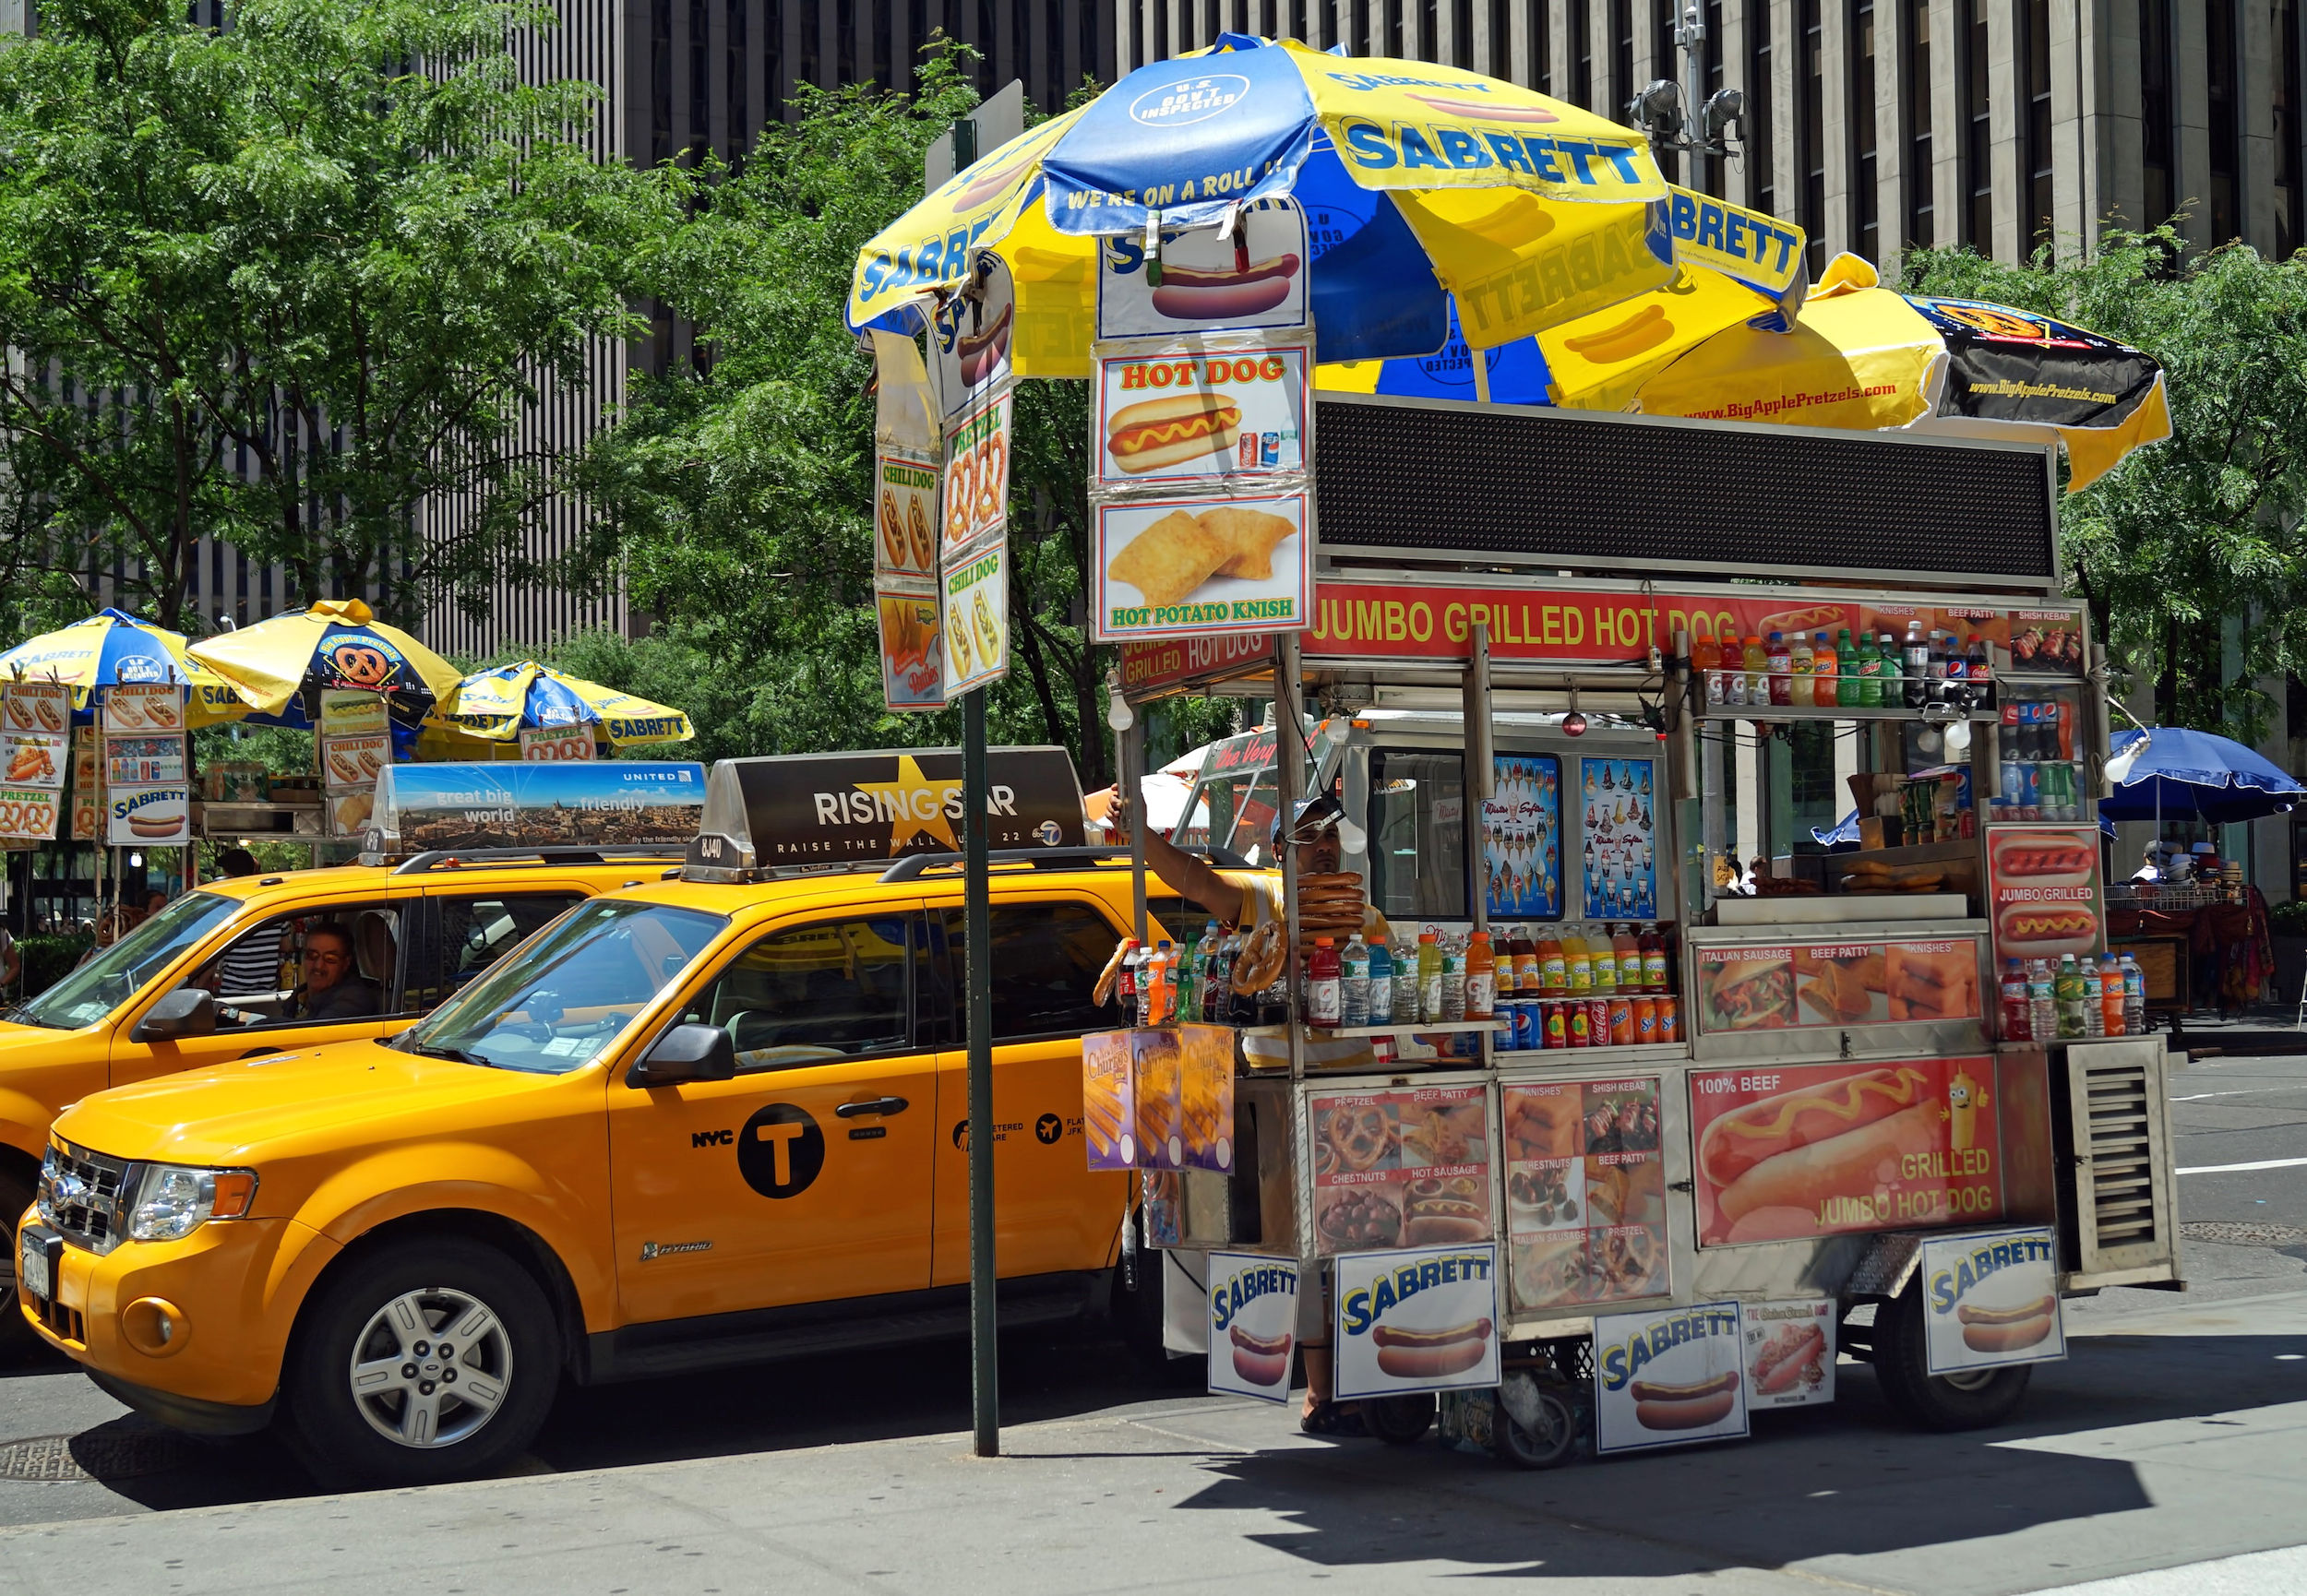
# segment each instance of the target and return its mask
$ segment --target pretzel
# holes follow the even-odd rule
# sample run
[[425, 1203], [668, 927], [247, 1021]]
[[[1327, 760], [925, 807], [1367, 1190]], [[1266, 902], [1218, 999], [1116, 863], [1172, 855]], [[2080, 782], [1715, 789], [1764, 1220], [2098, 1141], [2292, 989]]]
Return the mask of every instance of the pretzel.
[[1111, 1000], [1117, 988], [1129, 943], [1125, 940], [1117, 944], [1116, 949], [1094, 985], [1093, 996], [1094, 1006], [1102, 1007]]
[[1366, 1172], [1385, 1156], [1391, 1142], [1391, 1128], [1384, 1112], [1375, 1106], [1339, 1107], [1330, 1114], [1327, 1136], [1349, 1171]]
[[1240, 995], [1253, 995], [1269, 988], [1281, 976], [1286, 965], [1289, 948], [1280, 923], [1270, 920], [1261, 923], [1245, 936], [1232, 971], [1232, 989]]
[[1301, 874], [1297, 879], [1297, 886], [1301, 895], [1309, 889], [1353, 887], [1358, 893], [1363, 878], [1359, 873], [1343, 872], [1339, 873], [1316, 873]]

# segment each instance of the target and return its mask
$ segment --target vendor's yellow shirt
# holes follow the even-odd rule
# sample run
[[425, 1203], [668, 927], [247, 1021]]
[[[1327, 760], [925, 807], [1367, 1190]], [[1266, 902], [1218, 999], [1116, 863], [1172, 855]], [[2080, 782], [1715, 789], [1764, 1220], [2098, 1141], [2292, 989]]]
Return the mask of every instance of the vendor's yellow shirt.
[[[1242, 891], [1242, 901], [1236, 923], [1245, 930], [1283, 917], [1283, 879], [1277, 872], [1219, 871], [1221, 877]], [[1377, 1069], [1380, 1065], [1368, 1038], [1349, 1037], [1332, 1039], [1309, 1039], [1302, 1045], [1306, 1066], [1330, 1073]], [[1265, 1069], [1288, 1067], [1288, 1037], [1282, 1027], [1259, 1027], [1244, 1030], [1241, 1040], [1244, 1055], [1251, 1066]], [[1392, 933], [1388, 922], [1367, 900], [1361, 935], [1366, 944], [1381, 938], [1391, 944]]]

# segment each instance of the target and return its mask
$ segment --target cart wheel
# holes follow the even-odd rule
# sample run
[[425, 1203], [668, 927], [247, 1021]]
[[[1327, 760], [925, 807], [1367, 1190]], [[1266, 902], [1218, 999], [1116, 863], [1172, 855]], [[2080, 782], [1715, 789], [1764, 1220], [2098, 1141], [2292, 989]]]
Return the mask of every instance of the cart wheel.
[[1943, 1376], [1930, 1375], [1919, 1278], [1916, 1279], [1895, 1299], [1877, 1306], [1871, 1362], [1885, 1398], [1901, 1416], [1918, 1428], [1944, 1432], [1987, 1428], [2002, 1423], [2014, 1413], [2023, 1399], [2031, 1376], [2031, 1364], [2019, 1364]]
[[1370, 1435], [1392, 1446], [1407, 1446], [1422, 1438], [1433, 1423], [1437, 1406], [1435, 1397], [1429, 1392], [1363, 1399], [1358, 1406], [1365, 1428]]
[[1554, 1469], [1569, 1459], [1575, 1448], [1579, 1427], [1576, 1412], [1561, 1396], [1543, 1387], [1525, 1373], [1510, 1371], [1500, 1388], [1498, 1408], [1493, 1425], [1493, 1451], [1501, 1460], [1524, 1470]]

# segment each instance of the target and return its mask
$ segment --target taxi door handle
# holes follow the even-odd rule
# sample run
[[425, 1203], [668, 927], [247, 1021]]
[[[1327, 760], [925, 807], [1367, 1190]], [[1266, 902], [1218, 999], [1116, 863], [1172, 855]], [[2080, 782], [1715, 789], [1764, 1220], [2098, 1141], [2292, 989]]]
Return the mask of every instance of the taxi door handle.
[[838, 1106], [835, 1112], [839, 1117], [846, 1118], [867, 1114], [893, 1114], [903, 1112], [909, 1105], [905, 1098], [894, 1096], [884, 1097], [844, 1103]]

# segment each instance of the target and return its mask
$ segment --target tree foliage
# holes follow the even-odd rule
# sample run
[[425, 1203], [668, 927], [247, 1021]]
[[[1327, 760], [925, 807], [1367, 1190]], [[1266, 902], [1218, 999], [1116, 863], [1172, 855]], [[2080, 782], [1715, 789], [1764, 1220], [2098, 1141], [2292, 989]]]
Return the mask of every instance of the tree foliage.
[[2307, 507], [2307, 256], [2274, 261], [2238, 243], [2189, 260], [2170, 226], [2146, 234], [2109, 233], [2092, 253], [2008, 267], [1963, 251], [1924, 252], [1909, 263], [1908, 286], [1920, 292], [1974, 296], [2049, 313], [2142, 348], [2164, 364], [2174, 432], [2170, 440], [2137, 451], [2114, 470], [2062, 503], [2061, 530], [2074, 584], [2115, 661], [2154, 685], [2159, 721], [2229, 731], [2255, 742], [2271, 708], [2256, 679], [2307, 670], [2307, 636], [2292, 621], [2307, 597], [2307, 544], [2300, 527]]
[[0, 580], [32, 611], [87, 609], [94, 574], [118, 571], [126, 602], [177, 627], [203, 537], [225, 540], [255, 562], [284, 564], [297, 599], [376, 590], [387, 613], [407, 619], [444, 591], [478, 609], [494, 581], [524, 577], [521, 517], [557, 487], [562, 459], [522, 435], [526, 408], [580, 379], [590, 341], [634, 329], [626, 299], [637, 268], [675, 216], [663, 181], [592, 158], [580, 141], [598, 92], [580, 84], [523, 85], [508, 43], [514, 30], [553, 26], [550, 6], [466, 0], [240, 0], [223, 30], [190, 24], [177, 0], [42, 0], [39, 37], [0, 52], [0, 342], [14, 352], [0, 378]]
[[[693, 219], [651, 263], [653, 297], [699, 328], [699, 357], [655, 379], [638, 378], [622, 424], [598, 440], [583, 482], [600, 513], [598, 563], [619, 562], [632, 603], [657, 617], [651, 637], [625, 648], [598, 637], [561, 655], [585, 673], [681, 705], [699, 723], [702, 756], [958, 741], [958, 712], [894, 716], [882, 707], [874, 603], [872, 356], [843, 326], [843, 308], [859, 246], [921, 197], [926, 146], [977, 100], [965, 76], [966, 53], [938, 40], [926, 54], [914, 93], [801, 87], [794, 123], [769, 125], [737, 173], [699, 168]], [[1018, 387], [1011, 490], [1013, 671], [988, 701], [994, 739], [1068, 745], [1089, 783], [1109, 780], [1099, 653], [1072, 622], [1086, 557], [1086, 384], [1033, 381]]]

